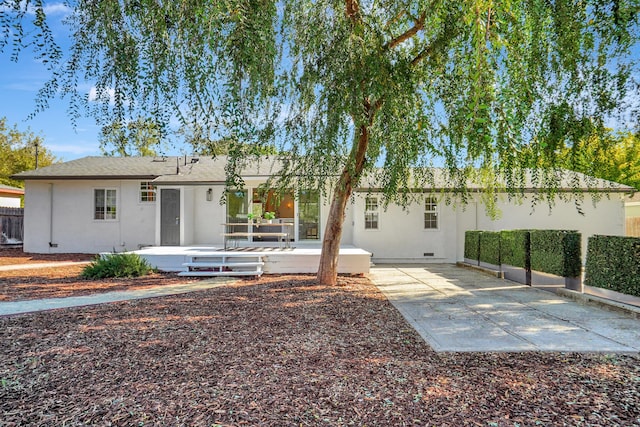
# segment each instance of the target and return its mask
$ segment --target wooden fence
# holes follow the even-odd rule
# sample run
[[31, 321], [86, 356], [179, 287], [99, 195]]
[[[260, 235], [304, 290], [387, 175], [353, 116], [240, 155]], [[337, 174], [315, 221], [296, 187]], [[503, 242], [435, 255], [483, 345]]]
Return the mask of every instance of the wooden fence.
[[23, 224], [24, 212], [24, 208], [16, 208], [0, 207], [0, 244], [18, 244], [22, 243], [24, 226]]
[[626, 234], [627, 236], [636, 237], [640, 237], [640, 217], [629, 217], [631, 218], [626, 218]]

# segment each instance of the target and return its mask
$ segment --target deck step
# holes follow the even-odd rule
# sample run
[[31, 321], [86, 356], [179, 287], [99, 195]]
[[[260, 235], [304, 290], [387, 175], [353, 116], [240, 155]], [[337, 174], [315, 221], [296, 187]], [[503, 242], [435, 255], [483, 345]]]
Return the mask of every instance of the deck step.
[[222, 253], [219, 251], [200, 251], [196, 253], [192, 253], [186, 254], [191, 258], [258, 258], [263, 255], [250, 252], [226, 252]]
[[202, 261], [198, 262], [189, 262], [181, 264], [185, 267], [196, 268], [214, 268], [227, 267], [231, 268], [238, 267], [246, 267], [263, 266], [264, 262], [260, 261], [252, 262], [205, 262]]
[[181, 264], [188, 271], [183, 271], [178, 274], [180, 276], [253, 276], [259, 277], [263, 274], [262, 268], [264, 264], [262, 256], [254, 254], [243, 254], [237, 258], [235, 255], [226, 255], [218, 256], [206, 254], [198, 254], [190, 257], [189, 261]]
[[242, 270], [244, 271], [185, 271], [178, 273], [178, 276], [212, 276], [210, 277], [219, 276], [262, 276], [262, 270], [257, 271], [251, 270], [253, 271]]

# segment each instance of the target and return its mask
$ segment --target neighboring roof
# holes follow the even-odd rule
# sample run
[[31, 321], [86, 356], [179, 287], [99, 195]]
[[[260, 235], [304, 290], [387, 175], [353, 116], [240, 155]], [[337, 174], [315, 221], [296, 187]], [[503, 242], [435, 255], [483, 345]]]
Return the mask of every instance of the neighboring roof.
[[0, 184], [0, 194], [3, 195], [13, 195], [20, 196], [24, 195], [24, 189]]
[[[58, 163], [35, 170], [27, 171], [16, 174], [11, 178], [26, 180], [48, 180], [57, 179], [61, 180], [124, 179], [142, 179], [152, 181], [160, 185], [215, 184], [224, 184], [226, 180], [225, 167], [227, 163], [227, 156], [219, 156], [213, 159], [209, 156], [195, 157], [184, 156], [174, 157], [87, 157], [63, 163]], [[599, 190], [609, 192], [632, 193], [634, 188], [608, 181], [587, 176], [580, 173], [566, 171], [561, 180], [561, 190], [582, 189], [586, 191]], [[271, 176], [279, 166], [275, 156], [269, 156], [242, 168], [241, 174], [244, 179], [254, 177], [259, 178]], [[434, 190], [442, 190], [450, 187], [444, 177], [444, 170], [432, 168]], [[378, 187], [374, 178], [370, 178], [358, 191], [369, 191]], [[527, 176], [524, 191], [538, 191], [542, 185], [533, 186], [531, 176]], [[470, 190], [481, 190], [481, 185], [469, 182], [467, 185]]]
[[640, 204], [640, 191], [636, 191], [633, 195], [629, 195], [631, 196], [625, 198], [624, 200], [627, 205], [636, 205]]

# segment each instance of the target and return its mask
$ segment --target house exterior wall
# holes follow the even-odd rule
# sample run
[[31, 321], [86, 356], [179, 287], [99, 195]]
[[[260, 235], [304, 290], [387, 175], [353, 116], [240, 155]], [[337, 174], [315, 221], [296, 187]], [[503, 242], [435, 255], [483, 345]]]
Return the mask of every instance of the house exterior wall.
[[[94, 181], [76, 180], [78, 181], [26, 181], [24, 232], [24, 242], [23, 247], [26, 252], [41, 253], [72, 253], [76, 252], [93, 253], [136, 249], [141, 245], [150, 245], [154, 243], [155, 223], [155, 202], [139, 202], [139, 181], [118, 181], [114, 180]], [[117, 220], [94, 220], [94, 189], [116, 189], [117, 205]]]
[[20, 208], [21, 206], [21, 196], [18, 195], [0, 194], [0, 207], [5, 207]]
[[[354, 234], [355, 226], [354, 217], [355, 207], [353, 202], [346, 205], [345, 218], [343, 225], [343, 232], [341, 240], [341, 245], [354, 245], [355, 238]], [[321, 222], [321, 240], [324, 236], [327, 220], [329, 215], [331, 199], [326, 199], [322, 201]]]
[[409, 262], [414, 263], [443, 262], [452, 263], [464, 259], [464, 235], [467, 230], [499, 230], [528, 228], [535, 229], [564, 229], [577, 230], [582, 233], [582, 251], [584, 259], [586, 253], [588, 237], [595, 234], [624, 235], [624, 208], [620, 197], [612, 194], [610, 199], [604, 197], [594, 206], [588, 194], [581, 206], [584, 216], [578, 214], [574, 202], [557, 201], [551, 212], [547, 205], [539, 205], [532, 210], [530, 197], [525, 198], [520, 205], [506, 200], [499, 200], [498, 207], [502, 213], [501, 218], [493, 219], [487, 215], [484, 205], [477, 199], [473, 199], [465, 205], [448, 205], [440, 201], [438, 208], [438, 229], [434, 230], [423, 229], [424, 209], [422, 202], [413, 203], [405, 210], [395, 205], [389, 205], [386, 210], [380, 207], [378, 229], [374, 230], [365, 229], [365, 194], [360, 193], [356, 198], [352, 208], [354, 228], [353, 233], [353, 245], [373, 253], [372, 262]]
[[195, 211], [195, 188], [191, 186], [182, 186], [181, 189], [181, 245], [194, 245], [196, 237], [196, 228], [194, 223]]
[[[412, 204], [406, 210], [391, 204], [385, 210], [380, 202], [378, 229], [365, 229], [365, 193], [357, 193], [347, 207], [341, 244], [357, 246], [372, 253], [374, 262], [455, 262], [463, 259], [464, 232], [472, 229], [495, 230], [523, 228], [550, 229], [577, 229], [583, 234], [583, 257], [586, 253], [587, 238], [594, 234], [625, 235], [625, 213], [621, 197], [613, 194], [610, 199], [603, 197], [594, 208], [590, 196], [586, 195], [581, 207], [585, 215], [579, 215], [573, 202], [557, 201], [551, 212], [546, 204], [540, 204], [532, 210], [530, 198], [525, 198], [520, 205], [504, 200], [497, 202], [503, 216], [491, 220], [480, 201], [472, 199], [467, 205], [449, 206], [441, 202], [438, 207], [438, 229], [424, 229], [424, 203], [420, 201]], [[24, 228], [24, 248], [26, 252], [43, 253], [96, 252], [130, 250], [143, 246], [159, 244], [160, 233], [159, 202], [141, 202], [139, 192], [140, 180], [68, 181], [41, 181], [27, 180], [26, 187]], [[173, 186], [181, 191], [181, 245], [222, 245], [223, 224], [226, 220], [226, 206], [219, 203], [225, 188], [221, 185]], [[117, 190], [117, 220], [93, 220], [95, 188], [112, 188]], [[330, 207], [330, 197], [321, 200], [320, 237], [314, 244], [320, 244], [324, 235]], [[212, 188], [212, 200], [207, 200], [207, 191]]]
[[[194, 187], [193, 208], [193, 215], [194, 233], [193, 244], [222, 245], [224, 228], [222, 224], [226, 222], [226, 206], [219, 203], [224, 194], [224, 186], [216, 186], [206, 185]], [[212, 191], [211, 201], [207, 201], [207, 191], [210, 187]]]
[[413, 203], [405, 210], [396, 205], [389, 205], [386, 209], [380, 205], [379, 210], [379, 221], [377, 229], [365, 229], [365, 193], [359, 193], [355, 198], [353, 209], [353, 244], [373, 254], [372, 258], [373, 262], [407, 262], [411, 263], [434, 262], [454, 262], [456, 258], [456, 251], [457, 229], [456, 224], [457, 216], [453, 207], [440, 203], [438, 207], [438, 227], [434, 229], [424, 229], [424, 206], [422, 201]]
[[630, 202], [625, 205], [625, 216], [628, 218], [636, 218], [640, 217], [640, 202]]

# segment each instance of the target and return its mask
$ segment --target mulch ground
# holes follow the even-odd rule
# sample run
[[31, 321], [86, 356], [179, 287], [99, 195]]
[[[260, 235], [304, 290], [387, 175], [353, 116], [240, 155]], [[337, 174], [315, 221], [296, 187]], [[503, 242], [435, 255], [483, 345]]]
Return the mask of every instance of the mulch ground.
[[[639, 356], [550, 353], [434, 353], [368, 279], [341, 277], [339, 287], [319, 286], [311, 276], [264, 276], [257, 280], [243, 280], [231, 285], [191, 294], [5, 317], [0, 319], [0, 426], [36, 425], [195, 426], [428, 426], [640, 426], [640, 360]], [[64, 285], [72, 290], [83, 285], [70, 272]], [[59, 269], [42, 269], [45, 281]], [[165, 276], [146, 280], [161, 285]]]
[[0, 253], [0, 266], [19, 265], [28, 264], [35, 268], [0, 271], [0, 302], [48, 298], [57, 298], [125, 290], [134, 290], [164, 285], [194, 282], [202, 279], [180, 277], [172, 273], [157, 273], [142, 277], [126, 279], [83, 279], [80, 274], [86, 265], [67, 265], [56, 267], [50, 267], [36, 268], [40, 264], [45, 263], [75, 261], [91, 261], [95, 255], [85, 254], [27, 254], [17, 249], [2, 249]]
[[85, 265], [74, 265], [70, 266], [41, 268], [24, 270], [0, 271], [0, 302], [36, 299], [65, 297], [85, 295], [115, 291], [140, 289], [165, 285], [194, 282], [203, 279], [181, 277], [171, 273], [155, 273], [147, 276], [135, 278], [101, 279], [83, 279], [80, 275]]

